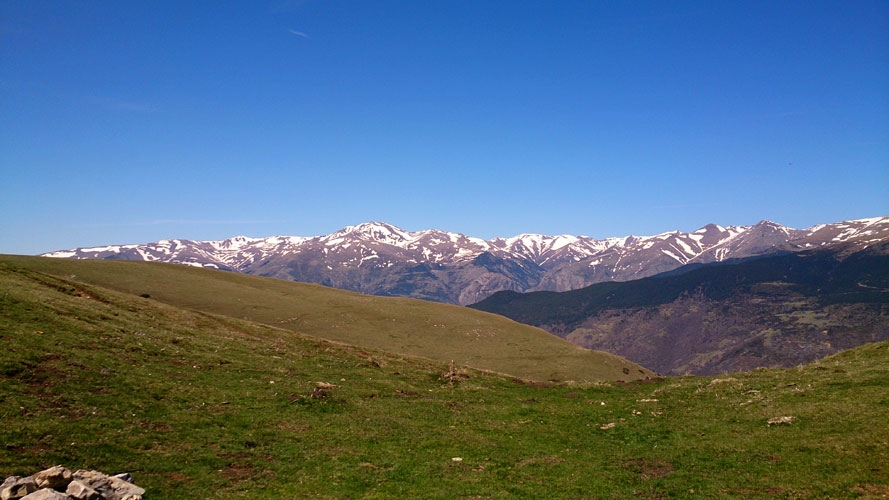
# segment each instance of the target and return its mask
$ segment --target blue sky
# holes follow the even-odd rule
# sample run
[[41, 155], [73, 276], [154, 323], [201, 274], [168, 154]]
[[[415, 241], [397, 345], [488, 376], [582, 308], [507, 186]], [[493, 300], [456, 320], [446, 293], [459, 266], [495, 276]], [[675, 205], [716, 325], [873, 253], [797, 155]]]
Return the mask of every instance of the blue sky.
[[366, 221], [386, 221], [411, 231], [434, 228], [486, 238], [524, 233], [577, 234], [599, 237], [655, 234], [673, 229], [692, 230], [709, 223], [744, 225], [767, 219], [795, 227], [889, 214], [889, 2], [881, 1], [679, 1], [459, 1], [287, 0], [228, 2], [0, 1], [0, 253], [31, 254], [72, 247], [149, 242], [165, 238], [220, 239], [233, 236], [320, 235]]

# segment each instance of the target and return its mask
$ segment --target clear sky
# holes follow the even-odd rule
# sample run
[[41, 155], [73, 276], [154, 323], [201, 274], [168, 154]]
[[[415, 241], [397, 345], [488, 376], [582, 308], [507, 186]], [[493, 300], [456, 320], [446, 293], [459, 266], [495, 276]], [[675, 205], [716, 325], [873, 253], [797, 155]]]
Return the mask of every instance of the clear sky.
[[408, 230], [439, 229], [485, 238], [529, 233], [586, 235], [599, 238], [695, 229], [709, 223], [744, 225], [767, 219], [793, 227], [889, 214], [889, 1], [616, 1], [410, 0], [126, 1], [0, 1], [0, 253], [30, 254], [83, 246], [150, 242], [165, 238], [222, 239], [233, 236], [320, 235], [366, 221], [386, 221]]

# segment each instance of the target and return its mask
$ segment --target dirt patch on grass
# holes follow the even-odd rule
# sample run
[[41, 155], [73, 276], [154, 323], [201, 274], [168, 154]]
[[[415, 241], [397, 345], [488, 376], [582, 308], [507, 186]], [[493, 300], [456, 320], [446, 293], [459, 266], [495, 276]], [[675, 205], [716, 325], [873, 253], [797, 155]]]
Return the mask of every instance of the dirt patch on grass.
[[415, 391], [398, 389], [392, 394], [396, 397], [402, 397], [407, 398], [418, 397], [419, 393]]
[[300, 434], [305, 432], [309, 430], [310, 426], [305, 424], [285, 421], [278, 424], [277, 428], [287, 432]]
[[551, 383], [533, 381], [520, 379], [521, 378], [511, 378], [512, 382], [522, 385], [530, 387], [539, 388], [549, 388], [553, 386]]
[[546, 457], [542, 457], [532, 458], [526, 459], [516, 464], [516, 467], [520, 468], [532, 465], [544, 464], [545, 465], [554, 465], [565, 461], [563, 458], [556, 456], [548, 456]]
[[228, 480], [233, 483], [244, 481], [253, 478], [256, 474], [256, 469], [247, 464], [241, 463], [231, 463], [226, 467], [218, 471]]
[[671, 463], [658, 459], [651, 460], [639, 459], [629, 460], [625, 462], [625, 467], [639, 474], [642, 479], [652, 479], [665, 477], [675, 471]]
[[863, 500], [889, 499], [889, 485], [865, 484], [855, 486], [851, 491], [859, 496]]
[[653, 377], [646, 377], [639, 379], [633, 381], [633, 384], [637, 385], [650, 384], [655, 383], [662, 382], [666, 379], [657, 375]]

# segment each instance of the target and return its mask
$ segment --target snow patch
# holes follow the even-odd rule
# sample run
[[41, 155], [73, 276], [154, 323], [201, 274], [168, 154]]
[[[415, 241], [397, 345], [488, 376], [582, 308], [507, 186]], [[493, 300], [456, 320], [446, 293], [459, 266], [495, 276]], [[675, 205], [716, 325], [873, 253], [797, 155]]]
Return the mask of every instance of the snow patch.
[[378, 255], [374, 253], [374, 254], [369, 255], [361, 258], [358, 264], [358, 267], [361, 267], [365, 262], [376, 259], [379, 259], [379, 255]]
[[687, 254], [692, 255], [696, 255], [697, 252], [690, 246], [681, 239], [679, 238], [678, 237], [675, 241], [678, 246]]
[[205, 267], [204, 264], [198, 262], [186, 261], [176, 261], [178, 262], [173, 262], [178, 264], [185, 265], [193, 267], [201, 267], [201, 268]]
[[668, 250], [666, 249], [661, 249], [661, 252], [666, 255], [670, 257], [683, 264], [685, 264], [687, 261], [681, 257], [674, 254]]
[[113, 245], [111, 246], [96, 247], [84, 248], [80, 249], [81, 252], [86, 253], [101, 253], [106, 252], [117, 253], [121, 253], [122, 249], [127, 249], [127, 246]]
[[79, 252], [76, 251], [56, 251], [52, 252], [41, 255], [45, 257], [58, 258], [75, 258]]

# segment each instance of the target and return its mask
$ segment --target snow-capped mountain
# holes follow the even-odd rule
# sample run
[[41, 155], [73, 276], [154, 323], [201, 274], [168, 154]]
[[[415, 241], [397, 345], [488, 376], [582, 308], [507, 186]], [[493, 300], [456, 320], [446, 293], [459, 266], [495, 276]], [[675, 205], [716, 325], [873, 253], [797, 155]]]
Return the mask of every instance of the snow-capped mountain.
[[523, 234], [509, 238], [482, 239], [439, 230], [407, 231], [390, 224], [373, 222], [347, 227], [329, 235], [312, 237], [276, 236], [261, 238], [236, 237], [218, 241], [162, 240], [154, 243], [95, 247], [53, 252], [43, 256], [66, 258], [119, 259], [170, 262], [315, 283], [372, 294], [405, 296], [461, 304], [472, 304], [500, 290], [527, 291], [566, 291], [605, 281], [625, 281], [646, 277], [693, 263], [707, 263], [784, 251], [794, 251], [842, 243], [863, 247], [889, 238], [889, 216], [820, 225], [799, 231], [766, 220], [752, 226], [721, 226], [710, 224], [690, 233], [675, 231], [652, 236], [630, 236], [600, 240], [584, 236]]

